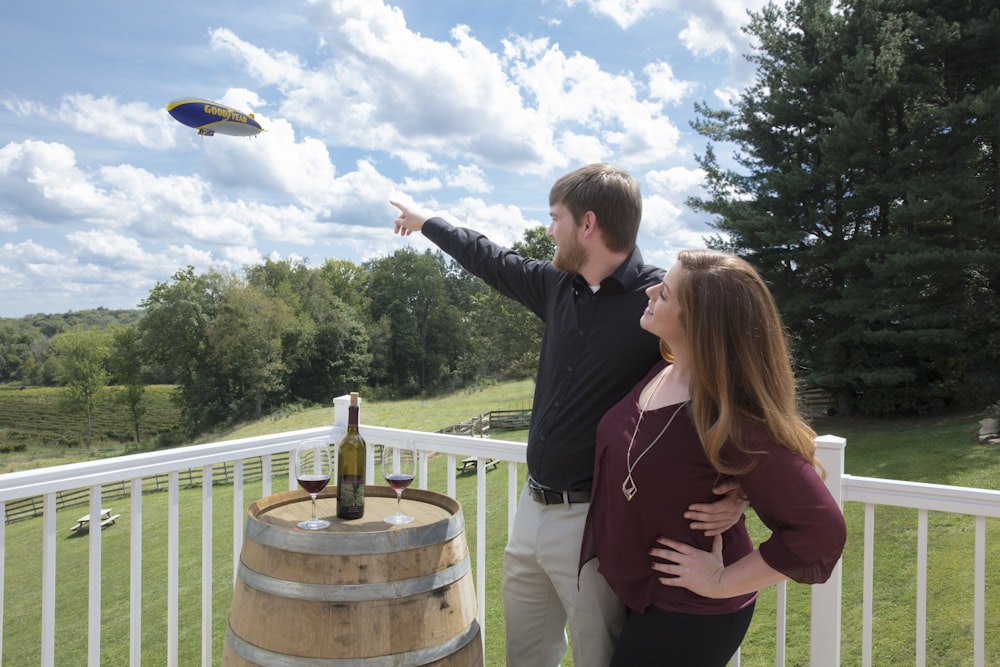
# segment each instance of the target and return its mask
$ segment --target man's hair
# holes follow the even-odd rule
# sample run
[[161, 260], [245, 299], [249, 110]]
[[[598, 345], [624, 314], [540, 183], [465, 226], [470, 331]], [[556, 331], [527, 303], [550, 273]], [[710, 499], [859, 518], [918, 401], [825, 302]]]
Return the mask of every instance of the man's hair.
[[611, 165], [599, 163], [580, 168], [559, 178], [551, 188], [549, 202], [550, 206], [557, 204], [564, 205], [578, 224], [588, 210], [595, 214], [606, 246], [613, 252], [630, 252], [635, 248], [638, 230], [642, 215], [642, 198], [639, 186], [627, 172]]

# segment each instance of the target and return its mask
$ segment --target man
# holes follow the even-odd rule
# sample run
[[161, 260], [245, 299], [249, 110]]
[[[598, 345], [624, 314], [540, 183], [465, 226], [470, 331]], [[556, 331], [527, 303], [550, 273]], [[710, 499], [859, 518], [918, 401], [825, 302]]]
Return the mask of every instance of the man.
[[[595, 163], [562, 176], [551, 188], [549, 237], [557, 244], [552, 262], [525, 258], [474, 231], [453, 226], [438, 217], [428, 219], [398, 202], [389, 202], [401, 211], [395, 222], [395, 232], [404, 236], [419, 231], [471, 272], [501, 293], [523, 304], [545, 322], [527, 449], [528, 481], [521, 495], [511, 536], [505, 551], [503, 589], [507, 643], [507, 664], [516, 667], [557, 667], [566, 651], [568, 620], [576, 667], [607, 667], [624, 618], [624, 608], [597, 570], [596, 558], [579, 567], [582, 535], [589, 506], [594, 463], [596, 426], [602, 415], [638, 382], [660, 356], [657, 339], [638, 326], [647, 300], [645, 288], [662, 280], [663, 270], [644, 264], [636, 242], [643, 204], [637, 183], [623, 169]], [[697, 529], [723, 530], [736, 522], [744, 507], [734, 490], [726, 499], [710, 505], [692, 505], [687, 515]], [[732, 490], [727, 486], [717, 489], [721, 494]]]

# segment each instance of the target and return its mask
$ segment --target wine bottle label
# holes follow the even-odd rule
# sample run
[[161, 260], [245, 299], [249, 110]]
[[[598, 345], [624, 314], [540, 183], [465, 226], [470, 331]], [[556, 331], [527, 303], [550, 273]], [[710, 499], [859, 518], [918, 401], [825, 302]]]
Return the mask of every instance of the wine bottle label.
[[365, 487], [363, 478], [351, 475], [342, 477], [338, 486], [337, 514], [341, 518], [359, 518], [363, 515], [365, 499]]

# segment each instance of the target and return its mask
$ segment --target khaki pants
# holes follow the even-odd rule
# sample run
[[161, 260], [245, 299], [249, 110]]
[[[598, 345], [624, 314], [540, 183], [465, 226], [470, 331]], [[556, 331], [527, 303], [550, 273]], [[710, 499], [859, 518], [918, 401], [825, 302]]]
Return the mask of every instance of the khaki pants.
[[596, 559], [590, 560], [578, 575], [581, 541], [589, 504], [568, 504], [543, 505], [531, 499], [525, 488], [521, 495], [511, 536], [505, 551], [503, 589], [507, 646], [507, 664], [512, 667], [557, 667], [565, 654], [567, 646], [566, 625], [568, 621], [575, 667], [608, 667], [616, 640], [624, 623], [624, 607], [598, 572]]

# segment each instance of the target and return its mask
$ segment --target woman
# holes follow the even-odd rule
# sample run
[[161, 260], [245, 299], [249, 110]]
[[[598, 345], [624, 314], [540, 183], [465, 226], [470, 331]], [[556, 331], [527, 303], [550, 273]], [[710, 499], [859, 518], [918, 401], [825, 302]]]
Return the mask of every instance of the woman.
[[[789, 578], [802, 583], [825, 582], [840, 556], [847, 535], [843, 516], [816, 469], [814, 433], [797, 413], [795, 384], [779, 314], [767, 288], [752, 266], [735, 256], [714, 250], [683, 251], [662, 282], [647, 289], [649, 301], [639, 325], [659, 337], [663, 358], [631, 392], [604, 416], [598, 428], [593, 493], [583, 558], [598, 556], [599, 568], [628, 609], [628, 617], [615, 649], [612, 665], [724, 666], [739, 646], [751, 621], [757, 590]], [[690, 529], [683, 513], [692, 500], [711, 501], [711, 488], [727, 477], [735, 479], [772, 535], [755, 550], [743, 520], [719, 536]]]

